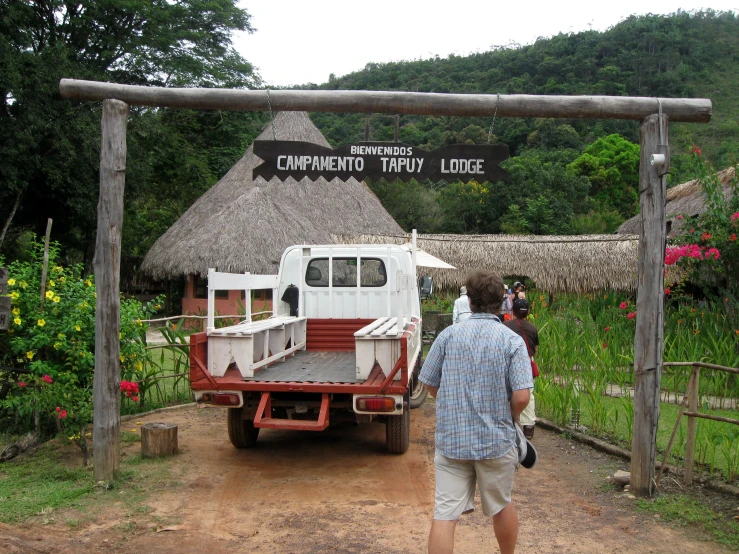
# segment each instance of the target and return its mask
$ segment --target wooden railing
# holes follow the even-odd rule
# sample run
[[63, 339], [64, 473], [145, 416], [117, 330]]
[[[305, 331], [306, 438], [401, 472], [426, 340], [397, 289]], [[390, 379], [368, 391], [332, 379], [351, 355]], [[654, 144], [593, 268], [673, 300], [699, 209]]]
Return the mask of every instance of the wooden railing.
[[667, 446], [662, 464], [656, 479], [658, 486], [665, 467], [678, 429], [683, 416], [688, 417], [688, 425], [686, 441], [686, 450], [684, 480], [686, 485], [692, 485], [695, 456], [695, 446], [697, 418], [719, 421], [739, 425], [739, 420], [712, 415], [698, 412], [699, 400], [699, 385], [701, 368], [739, 374], [739, 369], [701, 362], [664, 362], [662, 366], [670, 366], [674, 367], [687, 366], [692, 367], [686, 391], [680, 404], [678, 416]]

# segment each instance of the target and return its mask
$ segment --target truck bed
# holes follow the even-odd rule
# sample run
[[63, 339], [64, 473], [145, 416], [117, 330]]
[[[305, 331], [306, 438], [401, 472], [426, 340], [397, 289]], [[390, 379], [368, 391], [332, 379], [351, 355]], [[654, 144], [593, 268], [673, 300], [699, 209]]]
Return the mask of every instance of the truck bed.
[[354, 352], [318, 351], [302, 351], [280, 363], [263, 368], [252, 377], [244, 378], [245, 382], [299, 382], [312, 383], [316, 382], [327, 383], [354, 383], [359, 382], [356, 377], [356, 361]]

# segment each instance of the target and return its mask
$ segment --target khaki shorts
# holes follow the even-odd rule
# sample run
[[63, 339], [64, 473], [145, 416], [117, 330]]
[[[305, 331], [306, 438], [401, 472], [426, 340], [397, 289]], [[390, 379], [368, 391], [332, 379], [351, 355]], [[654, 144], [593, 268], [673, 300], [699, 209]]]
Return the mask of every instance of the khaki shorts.
[[473, 503], [476, 484], [479, 486], [483, 513], [490, 517], [496, 514], [510, 504], [515, 472], [518, 463], [516, 447], [512, 447], [505, 455], [498, 458], [483, 460], [457, 460], [445, 457], [437, 451], [434, 459], [436, 470], [436, 489], [434, 519], [441, 520], [456, 521], [464, 513], [468, 513], [474, 510]]

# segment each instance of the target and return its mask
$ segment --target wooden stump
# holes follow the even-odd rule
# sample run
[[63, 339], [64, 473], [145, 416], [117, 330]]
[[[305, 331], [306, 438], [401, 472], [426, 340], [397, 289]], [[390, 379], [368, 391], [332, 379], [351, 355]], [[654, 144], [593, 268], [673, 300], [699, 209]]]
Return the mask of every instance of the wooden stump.
[[165, 423], [147, 423], [142, 426], [141, 435], [141, 448], [143, 457], [154, 457], [173, 454], [178, 452], [177, 425]]

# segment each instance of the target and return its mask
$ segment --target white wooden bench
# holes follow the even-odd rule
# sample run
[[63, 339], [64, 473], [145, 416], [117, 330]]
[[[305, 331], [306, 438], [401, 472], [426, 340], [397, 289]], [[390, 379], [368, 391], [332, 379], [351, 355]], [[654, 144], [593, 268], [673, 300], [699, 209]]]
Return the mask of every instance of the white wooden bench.
[[[386, 376], [390, 374], [401, 354], [401, 346], [400, 341], [408, 322], [405, 317], [398, 326], [399, 317], [381, 317], [354, 333], [356, 355], [357, 379], [367, 379], [377, 362]], [[420, 352], [420, 336], [419, 327], [415, 326], [415, 331], [409, 339], [408, 348], [409, 368], [413, 367]], [[400, 373], [395, 376], [396, 380], [401, 378]]]
[[272, 362], [281, 361], [298, 350], [305, 350], [306, 340], [307, 318], [301, 317], [279, 316], [260, 321], [246, 322], [224, 328], [207, 330], [209, 370], [214, 377], [220, 377], [224, 375], [233, 360], [244, 378], [253, 377], [256, 370]]

